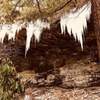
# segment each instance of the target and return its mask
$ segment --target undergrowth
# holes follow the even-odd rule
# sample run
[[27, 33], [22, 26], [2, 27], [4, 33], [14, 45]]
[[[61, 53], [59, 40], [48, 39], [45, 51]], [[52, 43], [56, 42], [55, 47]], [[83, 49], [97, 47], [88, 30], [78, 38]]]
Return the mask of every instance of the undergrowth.
[[8, 59], [3, 59], [0, 66], [0, 100], [14, 100], [15, 95], [16, 93], [19, 94], [23, 92], [24, 90], [24, 88], [21, 83], [20, 78], [17, 73], [15, 68], [10, 60], [7, 58]]

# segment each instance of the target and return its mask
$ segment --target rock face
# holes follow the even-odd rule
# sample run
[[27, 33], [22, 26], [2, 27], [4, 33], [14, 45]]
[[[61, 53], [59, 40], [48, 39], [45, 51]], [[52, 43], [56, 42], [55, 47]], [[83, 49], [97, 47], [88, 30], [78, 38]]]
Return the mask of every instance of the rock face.
[[[81, 52], [80, 48], [78, 43], [74, 41], [73, 37], [69, 37], [69, 35], [67, 34], [63, 35], [59, 34], [61, 31], [57, 21], [52, 27], [51, 30], [45, 30], [41, 36], [40, 42], [38, 43], [34, 43], [34, 36], [31, 42], [31, 47], [27, 54], [27, 56], [25, 59], [25, 51], [26, 35], [26, 31], [24, 28], [23, 30], [19, 32], [19, 36], [18, 34], [15, 42], [9, 41], [8, 43], [6, 40], [4, 45], [2, 45], [2, 50], [3, 54], [7, 56], [12, 60], [14, 64], [17, 68], [19, 70], [30, 68], [31, 69], [39, 67], [38, 69], [40, 69], [41, 66], [43, 70], [37, 70], [41, 72], [45, 70], [45, 69], [49, 70], [47, 69], [51, 68], [49, 69], [53, 68], [55, 66], [60, 67], [64, 64], [66, 56], [71, 55], [69, 55], [77, 52]], [[84, 51], [88, 51], [85, 53], [89, 53], [90, 51], [89, 47], [91, 44], [92, 46], [91, 41], [92, 40], [95, 38], [93, 34], [93, 38], [91, 40], [91, 37], [92, 36], [88, 36], [86, 40], [84, 40], [89, 42], [85, 42], [84, 49]], [[79, 7], [84, 4], [84, 2], [87, 0], [81, 0], [83, 1], [79, 3], [79, 1], [78, 2], [79, 4], [78, 5]], [[63, 9], [62, 9], [56, 12], [61, 13]], [[66, 0], [62, 1], [60, 2], [66, 3]], [[0, 57], [4, 57], [6, 56], [2, 56], [2, 52], [0, 55]], [[93, 44], [95, 45], [97, 44], [95, 43]], [[49, 67], [50, 68], [47, 67], [45, 66], [49, 66]], [[53, 14], [56, 15], [56, 13]], [[90, 26], [91, 30], [93, 27], [91, 28]], [[63, 59], [61, 58], [62, 56], [63, 58]], [[72, 6], [74, 7], [73, 4]], [[53, 19], [55, 18], [50, 18]], [[70, 8], [72, 8], [71, 6]], [[20, 65], [20, 69], [19, 67]], [[58, 5], [59, 7], [59, 4]]]
[[[52, 84], [51, 80], [55, 80], [56, 76], [52, 74], [52, 70], [53, 71], [57, 68], [65, 66], [67, 67], [64, 69], [62, 69], [60, 75], [64, 77], [61, 83], [63, 83], [64, 86], [69, 87], [78, 87], [91, 86], [93, 82], [97, 81], [98, 79], [99, 78], [94, 75], [99, 75], [99, 69], [98, 72], [95, 72], [95, 70], [88, 71], [90, 69], [85, 69], [86, 67], [84, 64], [79, 66], [76, 64], [74, 68], [70, 69], [72, 68], [70, 67], [74, 65], [68, 66], [66, 66], [68, 63], [69, 59], [73, 58], [77, 58], [79, 61], [84, 54], [85, 57], [88, 56], [91, 58], [89, 51], [90, 53], [90, 46], [92, 46], [94, 50], [95, 48], [96, 43], [95, 41], [94, 43], [95, 39], [93, 32], [92, 34], [87, 34], [87, 37], [85, 41], [84, 48], [84, 52], [82, 52], [79, 44], [77, 43], [79, 42], [74, 41], [73, 37], [71, 37], [67, 34], [61, 35], [60, 32], [59, 25], [54, 27], [50, 30], [45, 30], [41, 36], [40, 42], [35, 44], [34, 41], [34, 36], [31, 42], [31, 47], [27, 54], [27, 56], [25, 59], [25, 55], [26, 31], [25, 29], [21, 30], [17, 35], [16, 40], [15, 42], [11, 41], [8, 42], [6, 38], [5, 41], [5, 43], [0, 45], [1, 46], [0, 51], [0, 57], [1, 59], [9, 57], [10, 58], [17, 69], [19, 71], [21, 71], [27, 69], [35, 69], [35, 72], [38, 73], [49, 72], [47, 71], [51, 70], [48, 74], [51, 76], [45, 75], [44, 76], [48, 78], [46, 82], [47, 84], [51, 82]], [[40, 79], [39, 82], [39, 84], [44, 84], [44, 79]], [[91, 33], [91, 27], [89, 27], [89, 32]], [[81, 67], [82, 65], [84, 69], [79, 68]], [[67, 72], [62, 72], [62, 71], [66, 71]], [[93, 47], [92, 45], [91, 43], [93, 43]], [[87, 68], [89, 68], [88, 65]], [[89, 73], [92, 72], [93, 71], [93, 73]], [[58, 74], [57, 78], [59, 76]], [[94, 79], [98, 78], [97, 79], [97, 80]], [[97, 68], [96, 66], [95, 68]], [[93, 55], [93, 52], [92, 53]]]
[[[37, 70], [41, 72], [44, 70], [45, 72], [46, 68], [48, 70], [56, 66], [56, 67], [60, 67], [64, 65], [66, 57], [73, 55], [73, 53], [80, 53], [81, 51], [80, 44], [76, 41], [75, 41], [73, 37], [71, 37], [67, 34], [60, 34], [60, 29], [59, 24], [54, 24], [56, 25], [52, 26], [51, 30], [44, 30], [44, 31], [41, 36], [40, 41], [39, 43], [34, 43], [34, 36], [31, 42], [31, 46], [30, 49], [27, 54], [26, 59], [25, 57], [25, 53], [26, 35], [26, 31], [27, 30], [23, 29], [18, 33], [16, 37], [16, 41], [7, 41], [6, 37], [4, 43], [5, 44], [1, 44], [0, 53], [0, 58], [4, 58], [9, 57], [13, 62], [17, 69], [21, 71], [21, 70], [29, 68], [28, 69], [38, 68], [39, 69], [44, 69], [42, 70]], [[95, 44], [96, 46], [94, 34], [91, 34], [91, 27], [89, 27], [90, 34], [87, 33], [86, 35], [87, 35], [86, 39], [84, 43], [84, 52], [87, 52], [85, 53], [90, 54], [90, 44], [92, 49]], [[93, 41], [93, 43], [91, 44], [91, 41]], [[47, 66], [49, 67], [46, 67]], [[93, 46], [92, 45], [93, 44]]]

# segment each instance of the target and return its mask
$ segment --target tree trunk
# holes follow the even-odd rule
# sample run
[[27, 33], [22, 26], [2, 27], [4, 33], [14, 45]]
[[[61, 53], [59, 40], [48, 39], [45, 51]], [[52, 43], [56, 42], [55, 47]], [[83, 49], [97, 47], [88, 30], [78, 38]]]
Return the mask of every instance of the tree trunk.
[[98, 56], [98, 60], [100, 63], [100, 0], [91, 0], [92, 2], [92, 11], [94, 23], [94, 29], [97, 41], [97, 46]]
[[96, 33], [97, 41], [97, 45], [98, 57], [98, 62], [100, 62], [100, 32], [96, 32], [95, 35]]

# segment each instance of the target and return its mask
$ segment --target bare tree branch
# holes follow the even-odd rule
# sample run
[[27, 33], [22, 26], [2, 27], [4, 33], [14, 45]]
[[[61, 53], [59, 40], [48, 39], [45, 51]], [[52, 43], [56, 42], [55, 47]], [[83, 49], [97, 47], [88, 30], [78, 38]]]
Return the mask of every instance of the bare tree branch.
[[21, 1], [22, 0], [18, 0], [16, 4], [15, 5], [14, 10], [13, 8], [11, 15], [16, 9], [16, 8]]
[[40, 6], [39, 0], [36, 0], [39, 12], [42, 18], [42, 12]]
[[70, 0], [68, 1], [63, 5], [60, 7], [56, 9], [55, 9], [53, 13], [54, 13], [62, 9], [72, 1], [73, 0]]

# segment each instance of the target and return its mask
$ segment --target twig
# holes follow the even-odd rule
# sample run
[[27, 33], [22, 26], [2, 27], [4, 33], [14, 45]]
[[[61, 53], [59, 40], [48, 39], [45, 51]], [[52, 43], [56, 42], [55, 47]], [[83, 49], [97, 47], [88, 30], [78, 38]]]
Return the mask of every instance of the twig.
[[40, 5], [39, 0], [36, 0], [39, 12], [42, 18], [42, 13]]
[[73, 0], [70, 0], [68, 1], [63, 5], [59, 8], [55, 9], [53, 13], [54, 13], [62, 9], [72, 1]]
[[20, 2], [22, 0], [18, 0], [18, 2], [16, 3], [14, 8], [11, 14], [14, 12], [17, 6]]

